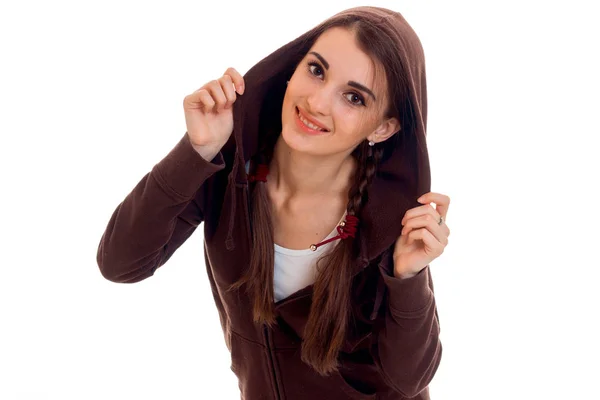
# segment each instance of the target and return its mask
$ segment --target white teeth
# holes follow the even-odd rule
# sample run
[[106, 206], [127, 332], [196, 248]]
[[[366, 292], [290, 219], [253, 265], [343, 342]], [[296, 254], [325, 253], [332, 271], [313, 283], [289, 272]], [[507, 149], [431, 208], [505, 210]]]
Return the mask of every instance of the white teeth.
[[311, 123], [307, 120], [303, 118], [301, 114], [297, 114], [299, 115], [299, 119], [307, 126], [312, 129], [315, 130], [325, 131], [325, 130]]

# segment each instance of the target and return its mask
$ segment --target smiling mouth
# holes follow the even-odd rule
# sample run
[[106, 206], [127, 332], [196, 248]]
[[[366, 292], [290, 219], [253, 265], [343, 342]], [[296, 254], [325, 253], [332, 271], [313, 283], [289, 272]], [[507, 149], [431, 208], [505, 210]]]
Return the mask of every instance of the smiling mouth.
[[312, 123], [302, 116], [299, 109], [296, 106], [296, 111], [299, 119], [304, 125], [313, 130], [324, 132], [329, 132], [329, 130], [320, 127]]

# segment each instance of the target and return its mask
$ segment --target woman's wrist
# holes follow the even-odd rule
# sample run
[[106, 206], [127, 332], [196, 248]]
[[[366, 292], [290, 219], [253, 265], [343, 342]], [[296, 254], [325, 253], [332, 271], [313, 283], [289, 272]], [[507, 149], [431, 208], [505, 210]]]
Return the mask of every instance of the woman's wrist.
[[192, 146], [196, 152], [202, 156], [206, 161], [211, 162], [221, 150], [222, 146], [208, 145], [196, 145], [192, 144]]
[[418, 274], [414, 273], [398, 273], [398, 272], [394, 270], [394, 277], [398, 278], [399, 279], [408, 279], [413, 277]]
[[403, 268], [398, 268], [398, 263], [397, 265], [395, 258], [394, 260], [394, 267], [393, 274], [395, 278], [402, 279], [408, 279], [415, 276], [418, 272], [417, 273], [405, 271], [404, 270]]

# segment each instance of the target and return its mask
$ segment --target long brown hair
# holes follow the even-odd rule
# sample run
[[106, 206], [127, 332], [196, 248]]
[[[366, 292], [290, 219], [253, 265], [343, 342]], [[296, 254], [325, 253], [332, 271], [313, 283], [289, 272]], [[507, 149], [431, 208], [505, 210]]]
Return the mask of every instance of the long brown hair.
[[[350, 298], [352, 279], [350, 271], [357, 255], [356, 241], [348, 239], [338, 241], [332, 250], [317, 261], [317, 275], [312, 296], [312, 305], [305, 328], [301, 351], [301, 359], [322, 375], [326, 375], [338, 369], [338, 354], [343, 345], [351, 315]], [[384, 116], [395, 117], [400, 121], [403, 132], [410, 131], [412, 125], [407, 83], [404, 72], [405, 68], [397, 46], [392, 37], [391, 28], [374, 20], [353, 15], [333, 16], [312, 30], [307, 49], [326, 30], [333, 27], [345, 27], [355, 33], [358, 46], [385, 70], [388, 96], [388, 107]], [[253, 319], [258, 323], [275, 324], [273, 279], [274, 245], [271, 206], [265, 183], [259, 181], [254, 184], [251, 197], [251, 222], [253, 238], [250, 266], [245, 275], [230, 286], [229, 290], [239, 289], [243, 284], [253, 303]], [[384, 155], [386, 142], [393, 142], [394, 137], [371, 148], [365, 140], [353, 151], [352, 156], [356, 158], [358, 167], [348, 194], [347, 214], [357, 216], [360, 220], [360, 212], [367, 199], [367, 189], [376, 173], [378, 164]], [[269, 165], [277, 137], [270, 137], [253, 161]], [[281, 128], [281, 120], [269, 127], [273, 129]], [[275, 107], [281, 108], [281, 100]]]

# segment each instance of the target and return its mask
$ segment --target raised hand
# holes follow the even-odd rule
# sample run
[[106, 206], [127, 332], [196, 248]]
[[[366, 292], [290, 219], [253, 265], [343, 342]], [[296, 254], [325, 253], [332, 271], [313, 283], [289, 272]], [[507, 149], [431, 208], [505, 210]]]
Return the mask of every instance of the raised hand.
[[187, 131], [191, 143], [195, 148], [208, 147], [219, 149], [225, 145], [233, 130], [233, 117], [232, 106], [237, 98], [237, 94], [244, 94], [244, 81], [242, 75], [233, 68], [229, 68], [221, 78], [209, 82], [191, 94], [185, 97], [183, 102]]
[[[423, 195], [417, 201], [425, 205], [412, 208], [406, 212], [401, 222], [403, 226], [402, 232], [395, 245], [394, 256], [394, 275], [401, 279], [413, 277], [432, 261], [441, 255], [448, 243], [448, 238], [450, 231], [445, 221], [451, 198], [442, 194], [430, 192]], [[436, 209], [430, 204], [435, 203]]]

